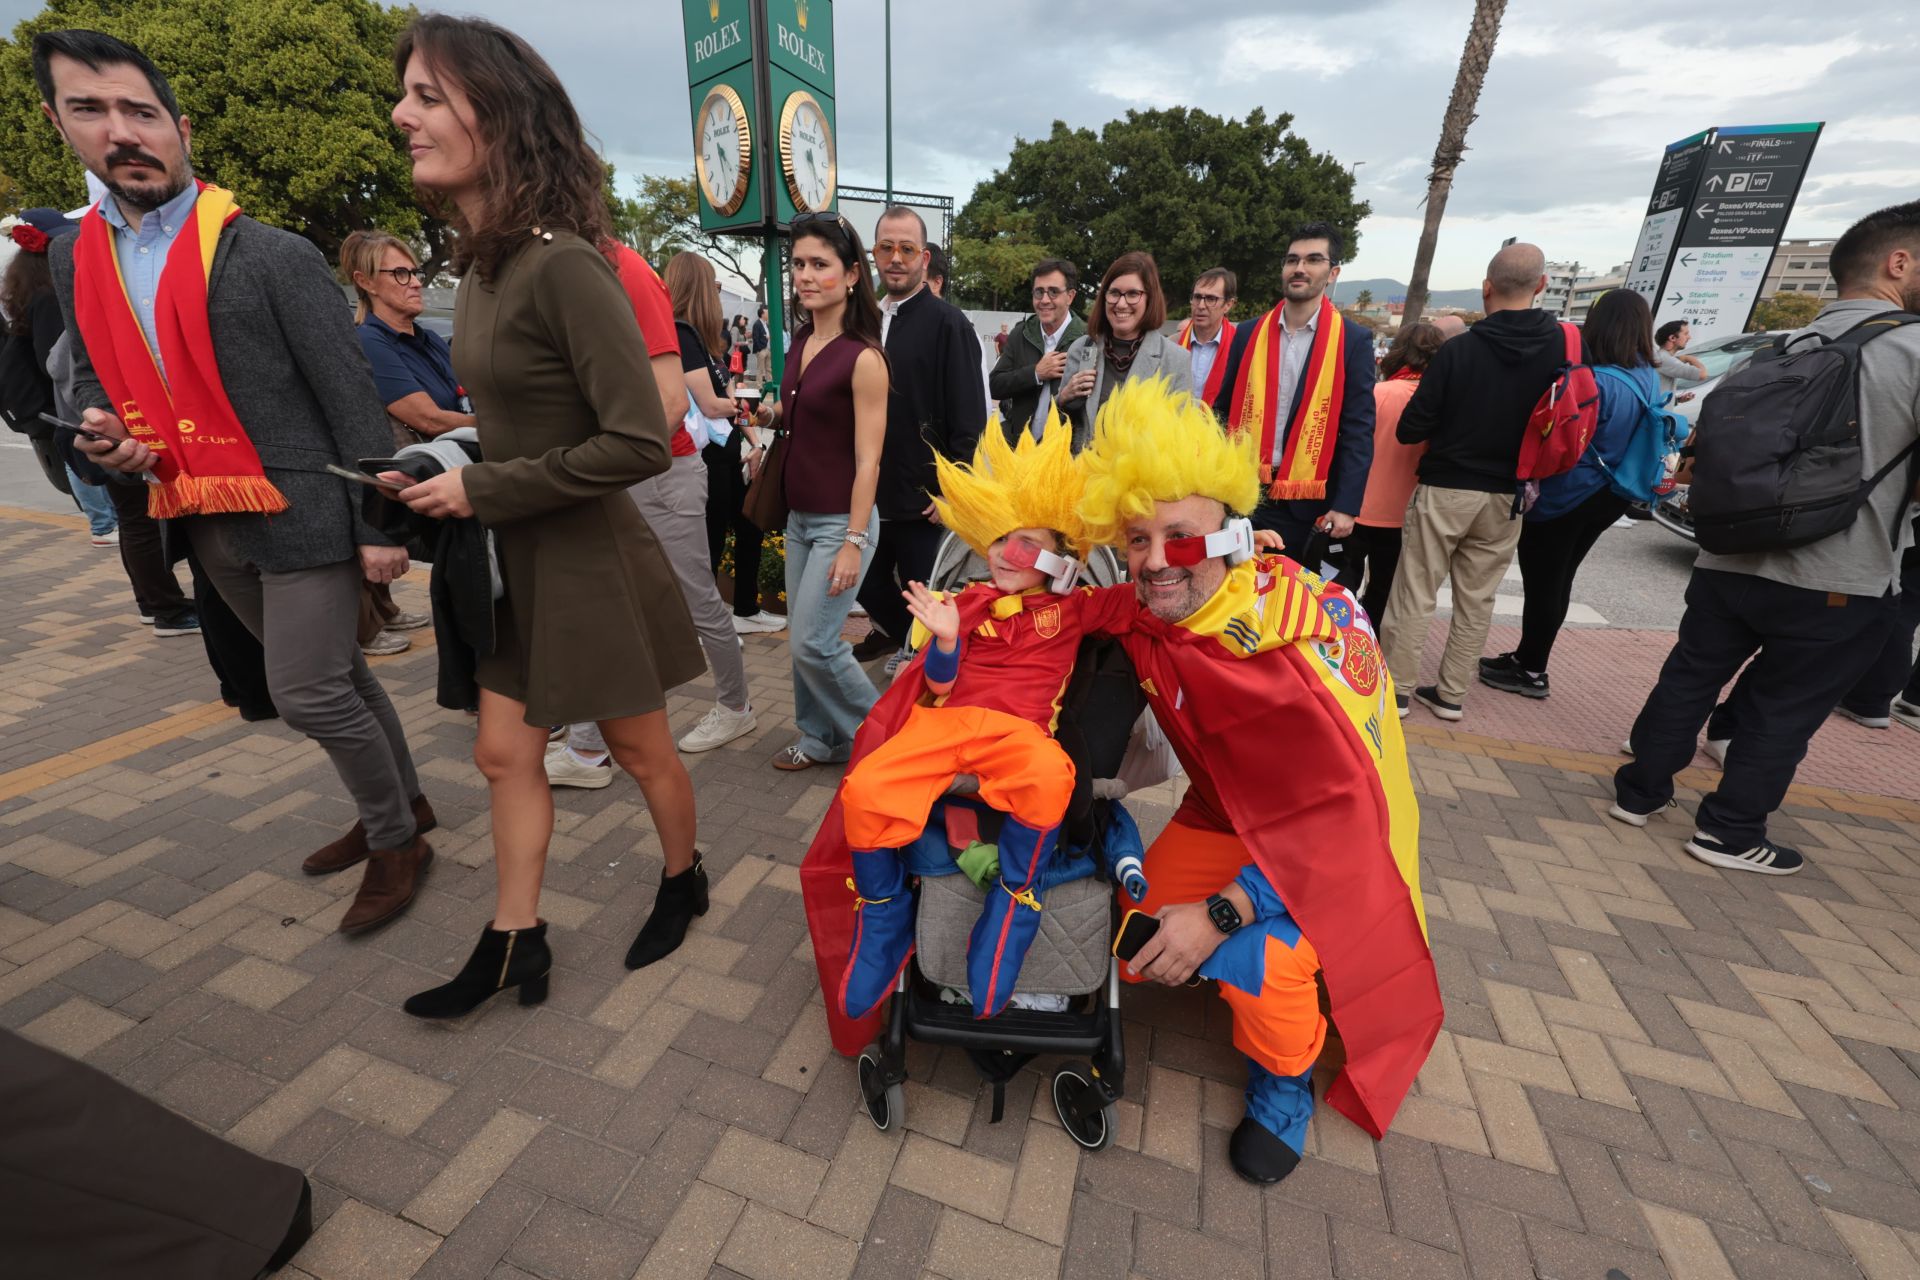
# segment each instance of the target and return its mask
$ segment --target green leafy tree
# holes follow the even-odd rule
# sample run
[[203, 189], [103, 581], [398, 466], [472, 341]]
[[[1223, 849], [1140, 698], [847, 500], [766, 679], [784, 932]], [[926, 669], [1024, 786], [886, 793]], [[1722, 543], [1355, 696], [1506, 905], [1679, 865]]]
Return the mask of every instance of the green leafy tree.
[[1374, 297], [1370, 289], [1361, 289], [1357, 295], [1353, 305], [1356, 310], [1365, 311], [1373, 305]]
[[756, 300], [765, 302], [765, 286], [760, 264], [760, 244], [757, 238], [713, 233], [701, 229], [696, 178], [690, 173], [680, 178], [646, 174], [635, 179], [632, 197], [613, 197], [616, 234], [658, 268], [673, 254], [684, 251], [696, 252], [732, 272], [742, 280], [752, 281]]
[[1797, 329], [1808, 325], [1823, 305], [1818, 295], [1795, 292], [1781, 292], [1772, 298], [1762, 301], [1755, 307], [1747, 327], [1748, 332]]
[[38, 15], [15, 26], [12, 40], [0, 41], [0, 167], [16, 181], [22, 204], [74, 208], [86, 199], [81, 167], [41, 111], [31, 72], [31, 39], [40, 31], [82, 26], [111, 33], [143, 49], [166, 74], [192, 127], [193, 163], [199, 177], [231, 189], [248, 215], [308, 237], [332, 259], [348, 232], [376, 226], [415, 241], [432, 270], [444, 263], [448, 228], [425, 214], [413, 194], [410, 163], [389, 114], [397, 95], [390, 52], [413, 10], [356, 0], [52, 0]]
[[973, 235], [955, 233], [949, 246], [953, 273], [949, 291], [959, 305], [990, 310], [1024, 310], [1027, 304], [1033, 267], [1049, 253], [1037, 237], [1032, 210], [1018, 210], [987, 202], [974, 209]]
[[1113, 259], [1132, 249], [1153, 253], [1171, 302], [1184, 299], [1193, 278], [1208, 267], [1223, 265], [1237, 272], [1240, 296], [1251, 307], [1266, 307], [1281, 295], [1281, 258], [1287, 235], [1300, 221], [1325, 220], [1341, 229], [1351, 255], [1368, 204], [1353, 199], [1353, 177], [1339, 162], [1290, 131], [1292, 116], [1255, 109], [1242, 121], [1188, 108], [1128, 112], [1096, 133], [1056, 121], [1047, 139], [1017, 141], [1006, 166], [978, 186], [955, 222], [955, 245], [990, 244], [999, 236], [1016, 235], [1078, 265], [1083, 282], [1096, 282]]

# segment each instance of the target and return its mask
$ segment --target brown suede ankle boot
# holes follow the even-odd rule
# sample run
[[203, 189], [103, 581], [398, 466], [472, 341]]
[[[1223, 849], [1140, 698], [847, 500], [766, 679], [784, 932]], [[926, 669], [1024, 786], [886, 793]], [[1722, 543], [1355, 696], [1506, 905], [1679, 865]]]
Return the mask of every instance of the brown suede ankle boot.
[[419, 883], [432, 859], [432, 850], [424, 839], [416, 835], [409, 845], [399, 849], [370, 851], [362, 883], [351, 906], [340, 922], [339, 930], [344, 933], [360, 933], [384, 924], [402, 913], [413, 900]]
[[[363, 822], [357, 821], [349, 832], [318, 850], [302, 862], [301, 870], [310, 875], [329, 874], [346, 869], [364, 860], [370, 853]], [[413, 798], [411, 805], [416, 825], [416, 836], [424, 835], [437, 827], [437, 818], [423, 793]]]

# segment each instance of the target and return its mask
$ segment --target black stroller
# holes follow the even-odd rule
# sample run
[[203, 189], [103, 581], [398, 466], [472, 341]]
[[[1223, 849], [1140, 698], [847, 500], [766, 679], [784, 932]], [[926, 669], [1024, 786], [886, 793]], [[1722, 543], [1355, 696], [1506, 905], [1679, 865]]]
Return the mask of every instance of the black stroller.
[[[1072, 857], [1091, 859], [1091, 875], [1057, 884], [1048, 893], [1040, 933], [1025, 961], [1016, 994], [1065, 997], [1066, 1008], [1058, 1012], [1010, 1006], [991, 1019], [975, 1019], [970, 1001], [942, 1000], [942, 988], [965, 990], [967, 936], [985, 895], [963, 875], [921, 875], [916, 888], [916, 951], [899, 978], [881, 1037], [858, 1061], [858, 1080], [869, 1117], [884, 1132], [904, 1122], [907, 1040], [962, 1047], [994, 1090], [992, 1121], [1002, 1119], [1005, 1085], [1039, 1054], [1086, 1056], [1088, 1069], [1065, 1065], [1052, 1076], [1052, 1101], [1067, 1133], [1088, 1151], [1106, 1148], [1114, 1136], [1113, 1106], [1124, 1090], [1125, 1068], [1117, 965], [1110, 948], [1119, 921], [1105, 850], [1113, 805], [1126, 786], [1115, 781], [1145, 705], [1133, 667], [1116, 641], [1090, 637], [1082, 643], [1056, 728], [1056, 739], [1076, 765], [1076, 783], [1058, 846]], [[969, 798], [977, 783], [964, 776], [949, 790], [945, 805], [967, 805], [977, 812], [980, 841], [994, 843], [1004, 816]], [[969, 558], [946, 547], [937, 562], [935, 586], [964, 582]], [[1094, 578], [1119, 576], [1111, 556]]]

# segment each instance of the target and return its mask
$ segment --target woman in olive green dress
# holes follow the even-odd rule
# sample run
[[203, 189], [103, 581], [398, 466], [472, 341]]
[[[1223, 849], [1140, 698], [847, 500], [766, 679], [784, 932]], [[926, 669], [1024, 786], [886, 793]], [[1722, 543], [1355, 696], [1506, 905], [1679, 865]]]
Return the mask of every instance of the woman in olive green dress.
[[615, 760], [639, 782], [664, 849], [665, 869], [654, 909], [626, 957], [639, 968], [672, 951], [707, 904], [706, 879], [695, 851], [695, 800], [664, 711], [666, 690], [704, 672], [705, 664], [672, 570], [626, 490], [669, 467], [669, 433], [632, 306], [596, 245], [609, 234], [602, 162], [587, 143], [577, 113], [548, 64], [518, 36], [483, 21], [429, 15], [415, 20], [395, 51], [403, 95], [392, 116], [407, 138], [416, 186], [458, 229], [454, 366], [474, 406], [484, 461], [438, 475], [399, 494], [416, 511], [443, 517], [475, 516], [493, 533], [506, 592], [495, 608], [495, 647], [479, 664], [480, 703], [475, 759], [489, 785], [498, 885], [494, 917], [462, 972], [452, 982], [408, 999], [406, 1011], [422, 1017], [457, 1017], [506, 987], [519, 987], [523, 1005], [543, 1000], [552, 963], [537, 902], [554, 820], [543, 761], [549, 726], [596, 720]]

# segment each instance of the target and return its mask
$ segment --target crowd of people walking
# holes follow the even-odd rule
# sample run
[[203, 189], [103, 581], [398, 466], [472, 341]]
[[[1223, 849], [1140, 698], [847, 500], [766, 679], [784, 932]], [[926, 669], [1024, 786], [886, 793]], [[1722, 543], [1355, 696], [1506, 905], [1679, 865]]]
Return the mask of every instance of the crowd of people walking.
[[[454, 342], [423, 323], [425, 273], [406, 240], [372, 227], [348, 237], [332, 267], [307, 240], [257, 222], [192, 168], [188, 124], [163, 72], [137, 48], [93, 31], [44, 32], [34, 39], [34, 70], [47, 115], [101, 191], [81, 216], [28, 210], [0, 290], [8, 324], [0, 396], [49, 478], [84, 510], [95, 545], [117, 546], [140, 616], [160, 637], [200, 634], [223, 695], [251, 720], [277, 717], [326, 751], [359, 820], [302, 863], [315, 876], [364, 868], [341, 930], [368, 932], [403, 914], [428, 880], [435, 823], [399, 716], [367, 658], [404, 650], [409, 629], [440, 631], [443, 702], [476, 713], [474, 760], [488, 787], [496, 883], [492, 913], [458, 973], [404, 1003], [417, 1018], [455, 1018], [507, 989], [528, 1005], [546, 998], [553, 959], [540, 903], [557, 786], [603, 789], [622, 771], [640, 787], [661, 845], [660, 885], [625, 957], [637, 969], [671, 955], [709, 904], [688, 755], [720, 749], [759, 730], [740, 637], [786, 631], [795, 732], [769, 764], [794, 772], [845, 763], [886, 679], [911, 656], [909, 593], [930, 578], [943, 540], [938, 466], [974, 460], [994, 402], [1007, 445], [1067, 433], [1073, 454], [1090, 449], [1116, 393], [1150, 384], [1179, 404], [1183, 428], [1248, 443], [1247, 517], [1308, 571], [1349, 588], [1379, 637], [1399, 705], [1460, 722], [1474, 685], [1540, 700], [1582, 563], [1636, 496], [1625, 481], [1672, 387], [1695, 373], [1637, 292], [1607, 292], [1577, 329], [1534, 305], [1546, 282], [1541, 249], [1509, 243], [1487, 265], [1483, 318], [1406, 324], [1376, 366], [1373, 333], [1331, 302], [1345, 247], [1338, 227], [1311, 221], [1278, 246], [1283, 295], [1235, 321], [1238, 276], [1221, 266], [1190, 282], [1188, 321], [1168, 333], [1169, 300], [1153, 255], [1134, 249], [1107, 265], [1081, 319], [1079, 270], [1054, 257], [1032, 268], [1032, 314], [1002, 329], [983, 391], [981, 339], [941, 292], [947, 268], [913, 209], [887, 208], [867, 237], [838, 212], [803, 214], [791, 224], [793, 343], [771, 404], [759, 392], [775, 375], [766, 310], [725, 323], [713, 266], [687, 252], [654, 267], [612, 236], [600, 160], [562, 83], [526, 40], [478, 19], [415, 18], [394, 54], [399, 127], [422, 203], [456, 227]], [[1865, 725], [1920, 724], [1920, 553], [1913, 549], [1920, 313], [1920, 203], [1867, 217], [1831, 253], [1840, 296], [1779, 358], [1844, 346], [1858, 368], [1859, 437], [1847, 461], [1853, 515], [1817, 541], [1708, 547], [1695, 567], [1675, 645], [1632, 731], [1611, 815], [1641, 827], [1668, 805], [1702, 728], [1725, 770], [1685, 848], [1719, 867], [1787, 875], [1804, 861], [1765, 833], [1813, 733], [1834, 709]], [[1583, 448], [1556, 471], [1522, 474], [1544, 397], [1577, 370], [1594, 379]], [[1526, 595], [1521, 636], [1511, 653], [1485, 655], [1497, 586], [1517, 557]], [[677, 740], [667, 718], [668, 692], [711, 672], [715, 703]], [[391, 587], [418, 555], [433, 558], [432, 615], [401, 610]], [[765, 608], [760, 564], [775, 544], [784, 560], [784, 618]], [[1425, 669], [1426, 640], [1445, 585], [1452, 615], [1436, 672]], [[872, 624], [857, 648], [844, 634], [856, 602]]]

